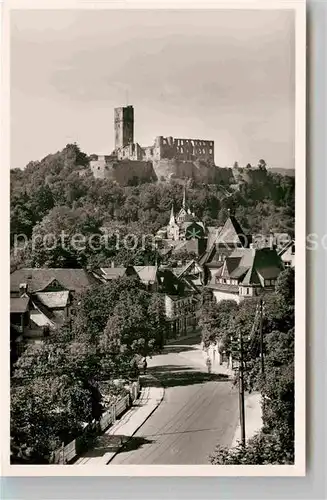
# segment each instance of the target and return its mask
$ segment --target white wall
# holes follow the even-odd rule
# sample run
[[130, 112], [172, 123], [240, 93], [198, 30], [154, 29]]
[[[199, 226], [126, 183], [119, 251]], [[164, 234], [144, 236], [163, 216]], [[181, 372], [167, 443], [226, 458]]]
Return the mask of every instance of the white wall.
[[223, 300], [235, 300], [239, 304], [242, 299], [238, 293], [229, 293], [213, 289], [213, 294], [217, 303], [218, 303]]

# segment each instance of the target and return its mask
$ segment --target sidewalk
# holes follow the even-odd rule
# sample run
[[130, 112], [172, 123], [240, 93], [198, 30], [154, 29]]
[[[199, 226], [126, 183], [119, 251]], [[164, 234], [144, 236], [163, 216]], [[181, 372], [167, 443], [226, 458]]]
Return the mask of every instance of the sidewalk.
[[97, 437], [95, 445], [81, 456], [77, 460], [73, 465], [86, 465], [90, 466], [105, 465], [109, 463], [124, 445], [137, 431], [156, 409], [161, 402], [164, 396], [164, 391], [163, 387], [155, 387], [147, 386], [142, 388], [141, 394], [139, 399], [135, 401], [133, 406], [118, 420], [111, 426], [102, 435]]
[[[260, 393], [254, 393], [246, 395], [245, 400], [245, 433], [246, 441], [254, 436], [262, 427], [262, 416], [261, 401], [261, 397]], [[232, 447], [235, 447], [241, 440], [241, 431], [240, 424], [238, 424], [234, 437], [232, 444]]]

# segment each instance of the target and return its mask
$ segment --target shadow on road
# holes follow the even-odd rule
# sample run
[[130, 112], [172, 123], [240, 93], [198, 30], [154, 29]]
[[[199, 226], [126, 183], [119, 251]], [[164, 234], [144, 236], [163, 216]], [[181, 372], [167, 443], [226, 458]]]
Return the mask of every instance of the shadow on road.
[[106, 453], [111, 452], [123, 452], [135, 450], [144, 445], [152, 442], [152, 441], [142, 437], [131, 436], [121, 435], [111, 435], [106, 434], [99, 436], [92, 442], [92, 448], [84, 455], [88, 457], [93, 457], [102, 456]]
[[168, 341], [166, 345], [165, 344], [165, 349], [166, 347], [177, 346], [175, 347], [182, 346], [190, 346], [200, 344], [201, 340], [201, 334], [197, 333], [193, 334], [188, 337], [181, 338]]
[[189, 351], [195, 351], [199, 348], [188, 345], [166, 345], [161, 353], [162, 354], [171, 354]]
[[162, 385], [167, 388], [172, 387], [193, 385], [196, 384], [200, 384], [211, 381], [228, 381], [229, 379], [228, 375], [222, 374], [214, 374], [201, 371], [197, 371], [190, 367], [183, 367], [172, 365], [165, 366], [152, 367], [148, 370], [150, 374], [156, 377], [159, 381], [151, 380], [151, 386], [158, 386]]
[[140, 436], [132, 436], [127, 439], [123, 446], [119, 451], [119, 453], [121, 453], [133, 451], [141, 447], [146, 444], [150, 444], [154, 441]]

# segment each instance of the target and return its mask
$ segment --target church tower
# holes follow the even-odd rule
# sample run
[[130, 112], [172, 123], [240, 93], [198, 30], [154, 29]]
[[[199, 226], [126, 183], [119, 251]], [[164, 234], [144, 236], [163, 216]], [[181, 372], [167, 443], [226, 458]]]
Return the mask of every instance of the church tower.
[[115, 108], [114, 113], [115, 140], [115, 150], [123, 147], [134, 142], [134, 110], [133, 106], [128, 106], [124, 107]]
[[169, 224], [170, 226], [171, 224], [171, 226], [175, 224], [176, 220], [175, 222], [174, 209], [174, 205], [172, 204], [170, 217]]

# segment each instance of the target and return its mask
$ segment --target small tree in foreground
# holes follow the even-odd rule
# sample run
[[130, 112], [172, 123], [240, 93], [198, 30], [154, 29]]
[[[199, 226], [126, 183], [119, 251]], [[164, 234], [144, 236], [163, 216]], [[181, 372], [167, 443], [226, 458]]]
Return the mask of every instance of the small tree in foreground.
[[260, 432], [250, 439], [244, 448], [241, 443], [234, 448], [229, 449], [227, 448], [217, 447], [214, 454], [210, 458], [211, 464], [216, 465], [281, 465], [294, 463], [294, 451], [290, 450], [285, 450], [284, 444], [278, 435], [273, 433], [267, 434]]

